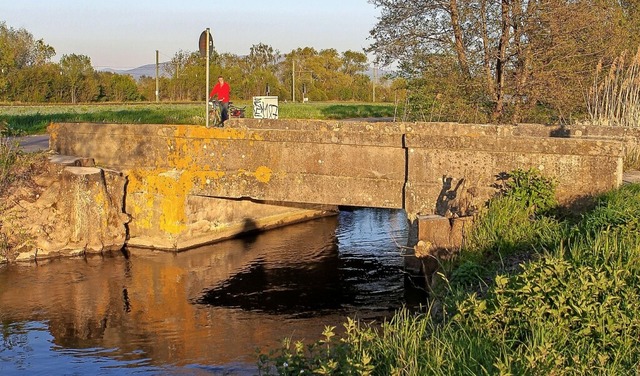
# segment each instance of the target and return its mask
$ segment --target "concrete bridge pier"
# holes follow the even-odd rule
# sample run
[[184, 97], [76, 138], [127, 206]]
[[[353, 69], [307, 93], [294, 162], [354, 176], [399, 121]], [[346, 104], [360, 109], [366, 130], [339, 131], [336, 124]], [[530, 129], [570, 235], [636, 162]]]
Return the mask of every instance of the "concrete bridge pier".
[[450, 218], [434, 214], [428, 215], [419, 215], [410, 220], [408, 242], [408, 248], [410, 252], [405, 253], [404, 262], [406, 272], [412, 275], [425, 277], [427, 281], [427, 289], [431, 283], [431, 278], [438, 269], [442, 261], [451, 259], [459, 252], [464, 242], [465, 236], [472, 226], [473, 216]]
[[258, 201], [244, 198], [223, 198], [192, 194], [183, 187], [182, 175], [188, 175], [181, 171], [168, 171], [160, 174], [141, 175], [136, 173], [128, 175], [125, 209], [134, 219], [129, 224], [127, 246], [137, 248], [146, 248], [170, 251], [183, 251], [213, 242], [232, 238], [240, 235], [269, 229], [325, 216], [337, 214], [337, 206]]

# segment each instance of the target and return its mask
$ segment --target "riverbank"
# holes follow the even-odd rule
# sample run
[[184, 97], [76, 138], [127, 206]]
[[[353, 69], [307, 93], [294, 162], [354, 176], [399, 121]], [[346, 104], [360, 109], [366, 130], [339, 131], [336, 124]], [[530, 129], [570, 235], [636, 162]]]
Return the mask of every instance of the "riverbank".
[[[493, 200], [488, 209], [480, 215], [460, 256], [454, 260], [443, 264], [438, 285], [432, 291], [432, 302], [427, 313], [416, 315], [403, 310], [378, 330], [353, 320], [345, 323], [346, 335], [337, 335], [330, 327], [316, 346], [305, 349], [292, 344], [262, 357], [265, 374], [296, 374], [323, 370], [329, 373], [390, 374], [432, 375], [473, 374], [554, 375], [629, 374], [637, 370], [640, 357], [640, 308], [636, 303], [640, 296], [640, 184], [627, 184], [597, 198], [593, 206], [578, 216], [568, 216], [557, 210], [532, 211], [532, 207], [513, 197]], [[521, 196], [526, 201], [532, 199], [531, 195]]]

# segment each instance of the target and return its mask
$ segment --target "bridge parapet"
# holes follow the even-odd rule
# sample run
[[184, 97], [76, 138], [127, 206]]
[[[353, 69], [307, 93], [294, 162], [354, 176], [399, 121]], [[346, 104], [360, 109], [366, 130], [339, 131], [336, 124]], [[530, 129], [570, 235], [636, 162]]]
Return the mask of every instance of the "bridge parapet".
[[[122, 170], [128, 178], [126, 211], [134, 217], [129, 229], [133, 237], [152, 237], [165, 233], [171, 237], [170, 247], [181, 248], [179, 238], [211, 236], [212, 223], [222, 224], [239, 223], [240, 218], [256, 221], [284, 205], [294, 206], [295, 210], [316, 209], [326, 213], [327, 206], [341, 205], [405, 209], [410, 217], [419, 214], [461, 215], [466, 210], [482, 205], [495, 191], [496, 175], [516, 169], [535, 167], [558, 181], [558, 198], [565, 203], [614, 188], [621, 183], [624, 146], [620, 141], [594, 139], [521, 135], [524, 129], [517, 126], [475, 125], [448, 123], [374, 123], [339, 121], [233, 119], [226, 128], [207, 128], [191, 125], [174, 125], [59, 123], [50, 125], [51, 149], [61, 154], [94, 158], [96, 164]], [[285, 223], [286, 210], [279, 213], [279, 223]], [[195, 227], [203, 230], [194, 236]]]

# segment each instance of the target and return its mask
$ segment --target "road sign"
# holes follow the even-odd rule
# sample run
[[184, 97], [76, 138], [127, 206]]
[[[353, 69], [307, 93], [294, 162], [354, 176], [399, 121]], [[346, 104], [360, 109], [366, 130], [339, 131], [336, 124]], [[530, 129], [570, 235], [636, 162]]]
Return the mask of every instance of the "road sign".
[[[207, 53], [207, 37], [208, 29], [202, 32], [199, 38], [199, 52], [202, 57], [206, 57]], [[209, 54], [211, 55], [213, 52], [213, 39], [210, 33], [209, 34]]]

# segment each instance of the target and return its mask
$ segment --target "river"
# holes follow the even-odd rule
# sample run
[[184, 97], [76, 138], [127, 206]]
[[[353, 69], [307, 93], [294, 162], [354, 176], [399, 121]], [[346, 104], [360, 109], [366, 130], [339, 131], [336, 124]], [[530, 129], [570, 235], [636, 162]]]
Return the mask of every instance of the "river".
[[131, 249], [115, 254], [78, 259], [58, 259], [37, 263], [0, 266], [0, 375], [75, 374], [109, 375], [156, 374], [250, 375], [256, 373], [256, 349], [266, 352], [277, 347], [284, 337], [310, 341], [317, 340], [326, 325], [341, 326], [346, 317], [356, 317], [366, 322], [381, 321], [402, 306], [420, 304], [425, 297], [422, 289], [414, 287], [416, 282], [403, 273], [403, 246], [407, 244], [408, 228], [404, 212], [378, 209], [355, 209], [338, 215], [280, 228], [241, 239], [227, 241], [179, 253], [170, 253]]

